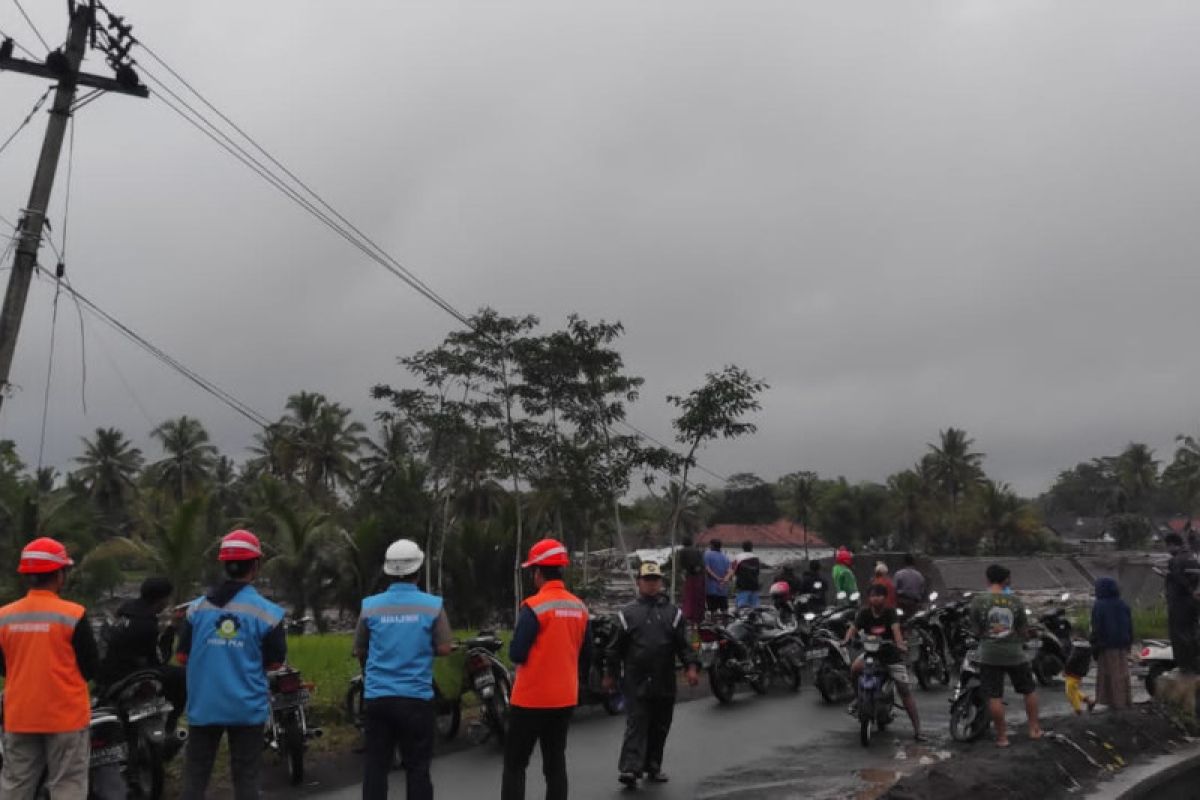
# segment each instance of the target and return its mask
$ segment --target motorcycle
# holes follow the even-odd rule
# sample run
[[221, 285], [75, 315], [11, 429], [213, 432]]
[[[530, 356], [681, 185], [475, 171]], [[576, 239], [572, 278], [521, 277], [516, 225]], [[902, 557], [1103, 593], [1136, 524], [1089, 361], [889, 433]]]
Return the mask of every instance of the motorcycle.
[[953, 739], [960, 742], [969, 742], [977, 740], [984, 734], [990, 725], [990, 718], [987, 698], [984, 697], [980, 676], [979, 655], [976, 642], [972, 640], [959, 668], [958, 680], [950, 700], [950, 732]]
[[[89, 726], [89, 745], [88, 800], [127, 800], [131, 795], [125, 779], [125, 773], [129, 753], [123, 722], [114, 709], [93, 704]], [[49, 800], [49, 795], [44, 785], [45, 779], [43, 775], [35, 796], [40, 800]], [[0, 692], [0, 732], [3, 728], [3, 694]], [[4, 755], [3, 736], [0, 736], [0, 770], [3, 765]]]
[[699, 653], [701, 666], [708, 674], [711, 691], [720, 703], [725, 704], [732, 701], [738, 682], [746, 682], [756, 694], [765, 694], [767, 690], [767, 675], [762, 671], [760, 662], [754, 658], [753, 645], [755, 634], [751, 621], [738, 617], [730, 618], [726, 615], [715, 615], [699, 625], [700, 648]]
[[310, 739], [319, 738], [323, 732], [319, 727], [311, 726], [308, 716], [308, 708], [313, 684], [302, 681], [300, 672], [293, 667], [286, 666], [268, 673], [271, 713], [264, 731], [265, 746], [286, 758], [291, 785], [299, 785], [304, 779], [304, 755]]
[[1142, 641], [1142, 646], [1131, 672], [1135, 676], [1142, 678], [1147, 692], [1152, 698], [1155, 694], [1155, 684], [1159, 676], [1171, 670], [1176, 667], [1171, 642], [1153, 639], [1148, 639]]
[[960, 599], [933, 610], [930, 626], [935, 636], [941, 640], [943, 658], [949, 668], [955, 669], [961, 664], [974, 643], [973, 627], [968, 618], [968, 605], [974, 593], [968, 592]]
[[[940, 631], [933, 622], [933, 613], [935, 609], [931, 607], [920, 611], [903, 622], [906, 641], [909, 645], [909, 661], [918, 684], [924, 690], [928, 690], [934, 681], [948, 686], [950, 680], [950, 672], [943, 646], [940, 639]], [[939, 593], [933, 592], [928, 596], [931, 603], [937, 599]]]
[[[1031, 626], [1031, 648], [1037, 650], [1031, 663], [1033, 671], [1041, 685], [1048, 686], [1056, 676], [1062, 673], [1069, 657], [1072, 644], [1072, 625], [1064, 606], [1060, 605], [1039, 615], [1037, 626]], [[1069, 593], [1063, 593], [1060, 598], [1060, 602], [1065, 604], [1069, 597]]]
[[[449, 699], [444, 696], [435, 680], [433, 684], [435, 716], [435, 730], [439, 739], [447, 742], [456, 738], [461, 722], [461, 704], [457, 698]], [[364, 703], [364, 676], [360, 674], [351, 679], [344, 698], [343, 706], [347, 719], [361, 732], [365, 731], [366, 721]]]
[[625, 699], [622, 689], [622, 674], [618, 673], [614, 689], [610, 691], [604, 688], [605, 663], [604, 654], [617, 634], [617, 622], [613, 616], [597, 615], [591, 619], [592, 643], [592, 658], [586, 676], [579, 681], [579, 705], [600, 704], [609, 715], [621, 714], [625, 708]]
[[[140, 800], [159, 800], [163, 795], [165, 779], [165, 764], [175, 751], [168, 747], [167, 718], [174, 709], [166, 699], [161, 675], [155, 670], [140, 670], [106, 688], [102, 696], [102, 703], [114, 709], [123, 724], [128, 753], [125, 771], [130, 797]], [[186, 739], [186, 733], [180, 730], [175, 736], [181, 741]]]
[[512, 678], [507, 668], [496, 655], [502, 646], [501, 640], [491, 631], [480, 631], [478, 635], [465, 641], [462, 645], [467, 648], [464, 687], [474, 691], [479, 698], [482, 711], [480, 723], [486, 735], [494, 735], [499, 742], [504, 742], [508, 729], [512, 684]]
[[882, 732], [895, 718], [895, 688], [888, 665], [885, 661], [886, 650], [896, 646], [877, 636], [866, 636], [862, 638], [863, 654], [863, 667], [857, 682], [857, 705], [856, 712], [860, 728], [860, 741], [863, 747], [869, 746], [875, 730]]
[[751, 609], [743, 613], [754, 629], [755, 635], [753, 651], [761, 671], [767, 678], [768, 683], [777, 681], [790, 691], [798, 692], [801, 686], [803, 669], [806, 665], [803, 642], [795, 624], [785, 624], [779, 615], [769, 609]]

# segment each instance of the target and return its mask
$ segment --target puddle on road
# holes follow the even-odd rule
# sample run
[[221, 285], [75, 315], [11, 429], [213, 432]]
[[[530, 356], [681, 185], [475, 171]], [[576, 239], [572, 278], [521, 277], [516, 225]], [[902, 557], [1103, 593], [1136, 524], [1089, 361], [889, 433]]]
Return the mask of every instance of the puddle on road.
[[902, 777], [902, 772], [891, 770], [870, 768], [859, 771], [859, 776], [867, 785], [859, 790], [854, 796], [854, 800], [876, 800], [884, 795], [892, 785]]

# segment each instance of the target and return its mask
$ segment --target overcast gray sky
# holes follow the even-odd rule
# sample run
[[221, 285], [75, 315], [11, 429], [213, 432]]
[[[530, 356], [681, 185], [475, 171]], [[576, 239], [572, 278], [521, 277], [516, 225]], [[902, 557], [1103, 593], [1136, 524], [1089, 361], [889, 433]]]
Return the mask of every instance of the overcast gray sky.
[[[1197, 431], [1195, 363], [1200, 113], [1196, 98], [1200, 5], [1193, 2], [673, 2], [242, 1], [111, 0], [141, 38], [453, 304], [562, 321], [569, 312], [624, 322], [626, 363], [647, 382], [630, 419], [660, 438], [670, 436], [665, 394], [688, 391], [708, 371], [734, 361], [769, 381], [758, 437], [705, 451], [702, 462], [722, 474], [750, 470], [769, 478], [798, 468], [876, 480], [913, 462], [942, 427], [964, 426], [988, 455], [988, 472], [1033, 494], [1060, 469], [1140, 439], [1169, 459], [1175, 433]], [[452, 321], [277, 194], [156, 101], [103, 97], [78, 114], [67, 262], [76, 287], [169, 352], [274, 418], [292, 390], [320, 390], [370, 418], [369, 385], [403, 380], [393, 358], [439, 341]], [[88, 430], [115, 424], [150, 451], [145, 433], [164, 417], [199, 415], [223, 449], [239, 455], [254, 427], [94, 322], [87, 322], [87, 415], [81, 410], [78, 318], [62, 306], [44, 461], [67, 467]], [[53, 289], [41, 284], [33, 290], [12, 380], [22, 388], [0, 413], [0, 435], [15, 438], [28, 461], [36, 461]], [[13, 220], [25, 201], [45, 115], [0, 156], [0, 215]], [[30, 77], [0, 72], [0, 135], [7, 136], [45, 86]], [[62, 0], [30, 0], [25, 4], [47, 38], [60, 42], [66, 23]], [[0, 28], [38, 49], [14, 5], [0, 0]], [[61, 234], [63, 181], [51, 216]]]

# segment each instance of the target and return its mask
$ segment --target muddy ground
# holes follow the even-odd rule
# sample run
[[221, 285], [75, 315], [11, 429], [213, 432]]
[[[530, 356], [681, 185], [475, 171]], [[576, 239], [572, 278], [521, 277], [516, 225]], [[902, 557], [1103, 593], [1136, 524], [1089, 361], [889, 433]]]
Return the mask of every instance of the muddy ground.
[[881, 796], [886, 800], [944, 800], [948, 798], [970, 798], [974, 800], [1050, 800], [1067, 797], [1093, 785], [1132, 762], [1171, 752], [1186, 742], [1188, 731], [1155, 704], [1141, 704], [1129, 710], [1049, 719], [1044, 722], [1048, 735], [1040, 741], [1031, 741], [1019, 730], [1010, 734], [1011, 748], [999, 749], [989, 740], [981, 741], [947, 761], [922, 768], [905, 777]]

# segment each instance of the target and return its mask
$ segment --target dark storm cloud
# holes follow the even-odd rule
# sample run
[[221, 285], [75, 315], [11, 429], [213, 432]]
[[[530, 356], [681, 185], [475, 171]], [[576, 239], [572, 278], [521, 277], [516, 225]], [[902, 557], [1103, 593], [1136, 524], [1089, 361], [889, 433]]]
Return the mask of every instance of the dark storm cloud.
[[[670, 429], [662, 395], [692, 388], [706, 371], [734, 361], [771, 381], [758, 438], [708, 451], [713, 470], [771, 475], [800, 468], [877, 480], [912, 462], [946, 425], [967, 427], [995, 475], [1033, 493], [1059, 469], [1139, 438], [1168, 455], [1173, 434], [1194, 429], [1198, 377], [1191, 365], [1197, 256], [1196, 37], [1200, 11], [1191, 4], [964, 2], [928, 3], [486, 3], [282, 2], [179, 4], [127, 0], [121, 6], [143, 38], [453, 303], [468, 310], [483, 304], [559, 322], [571, 311], [626, 323], [625, 358], [648, 382], [632, 419], [664, 438]], [[369, 415], [368, 385], [399, 378], [393, 357], [437, 342], [451, 322], [278, 196], [157, 103], [110, 97], [79, 115], [69, 263], [76, 286], [155, 341], [272, 417], [297, 388], [319, 389]], [[186, 411], [203, 417], [224, 449], [239, 451], [252, 427], [104, 331], [89, 341], [89, 415], [80, 413], [78, 335], [61, 314], [47, 461], [66, 465], [84, 431], [113, 423], [142, 436], [158, 419]], [[34, 291], [14, 377], [23, 390], [0, 416], [0, 432], [36, 453], [51, 293], [45, 285]], [[23, 203], [39, 129], [0, 158], [0, 208], [10, 218]], [[0, 75], [2, 125], [15, 124], [41, 89], [30, 78]], [[47, 2], [35, 15], [44, 31], [63, 27], [59, 5]], [[0, 28], [22, 34], [15, 10], [0, 11]]]

